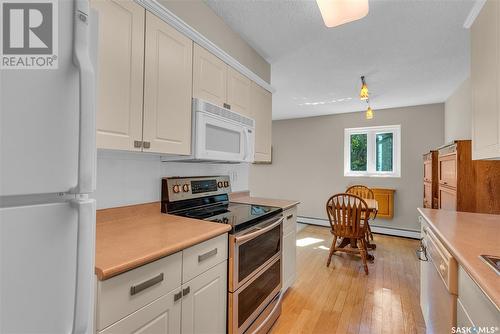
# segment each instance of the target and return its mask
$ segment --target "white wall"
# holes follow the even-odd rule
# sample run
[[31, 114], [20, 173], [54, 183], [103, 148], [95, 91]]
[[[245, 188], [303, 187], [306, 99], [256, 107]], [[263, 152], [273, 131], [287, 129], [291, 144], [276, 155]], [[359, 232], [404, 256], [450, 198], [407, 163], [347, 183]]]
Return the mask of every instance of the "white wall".
[[230, 175], [233, 191], [248, 190], [248, 182], [249, 168], [248, 164], [234, 164], [178, 163], [172, 162], [164, 163], [160, 161], [160, 156], [151, 154], [98, 150], [97, 167], [97, 189], [92, 197], [96, 199], [98, 209], [159, 201], [161, 197], [161, 178], [165, 176], [193, 176], [216, 175]]
[[445, 142], [450, 142], [454, 140], [471, 139], [472, 123], [472, 95], [470, 78], [467, 78], [445, 102]]
[[[377, 219], [374, 225], [382, 227], [418, 231], [420, 227], [417, 218], [417, 207], [422, 206], [423, 196], [423, 169], [422, 154], [441, 145], [444, 140], [444, 104], [438, 104], [380, 110], [375, 110], [374, 120], [366, 120], [363, 112], [352, 113], [288, 120], [273, 121], [273, 165], [253, 165], [250, 169], [250, 192], [256, 196], [297, 200], [301, 202], [298, 208], [299, 216], [326, 220], [325, 201], [333, 194], [345, 191], [348, 186], [354, 184], [364, 184], [370, 187], [383, 187], [395, 189], [394, 219], [390, 220]], [[344, 177], [344, 128], [370, 126], [394, 125], [401, 125], [401, 178], [367, 177]]]

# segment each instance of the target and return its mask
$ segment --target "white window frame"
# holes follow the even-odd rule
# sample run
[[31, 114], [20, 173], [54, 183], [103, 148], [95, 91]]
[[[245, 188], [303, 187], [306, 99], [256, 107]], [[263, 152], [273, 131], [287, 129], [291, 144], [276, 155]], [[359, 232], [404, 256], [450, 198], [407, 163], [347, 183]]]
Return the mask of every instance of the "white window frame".
[[[353, 177], [401, 177], [401, 125], [390, 125], [388, 126], [375, 126], [371, 127], [349, 128], [344, 128], [344, 176]], [[393, 133], [393, 172], [384, 172], [376, 171], [376, 135], [382, 133]], [[350, 171], [351, 161], [351, 149], [350, 145], [351, 141], [351, 134], [367, 134], [367, 171]]]

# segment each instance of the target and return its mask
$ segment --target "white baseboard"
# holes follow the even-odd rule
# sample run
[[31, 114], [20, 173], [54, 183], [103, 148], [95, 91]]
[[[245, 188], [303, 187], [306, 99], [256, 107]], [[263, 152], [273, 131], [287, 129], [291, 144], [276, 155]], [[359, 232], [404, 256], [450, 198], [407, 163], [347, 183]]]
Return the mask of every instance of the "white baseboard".
[[[404, 237], [416, 239], [420, 239], [421, 237], [419, 231], [401, 229], [378, 226], [371, 224], [370, 226], [373, 233], [378, 233], [387, 235]], [[299, 216], [296, 220], [300, 223], [314, 225], [329, 227], [330, 225], [328, 221], [324, 219], [313, 218], [307, 217], [303, 217]]]

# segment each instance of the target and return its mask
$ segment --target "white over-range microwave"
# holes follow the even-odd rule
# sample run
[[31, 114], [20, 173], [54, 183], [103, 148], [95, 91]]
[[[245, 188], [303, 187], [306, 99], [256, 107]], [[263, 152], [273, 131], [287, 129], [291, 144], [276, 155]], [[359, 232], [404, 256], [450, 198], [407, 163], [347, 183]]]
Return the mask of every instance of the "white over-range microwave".
[[163, 161], [206, 162], [254, 162], [255, 132], [255, 121], [252, 119], [225, 108], [220, 107], [205, 101], [193, 98], [192, 121], [192, 147], [190, 156], [168, 156], [162, 157]]

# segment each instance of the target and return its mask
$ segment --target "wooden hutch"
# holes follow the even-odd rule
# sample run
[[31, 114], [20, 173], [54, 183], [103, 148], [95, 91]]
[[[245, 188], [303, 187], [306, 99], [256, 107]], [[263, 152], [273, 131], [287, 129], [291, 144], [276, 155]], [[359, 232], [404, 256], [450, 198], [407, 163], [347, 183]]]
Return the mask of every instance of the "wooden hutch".
[[423, 208], [438, 208], [438, 152], [434, 150], [428, 153], [423, 155], [424, 167], [424, 179], [423, 177], [424, 185], [424, 191]]
[[[471, 140], [459, 140], [438, 149], [436, 153], [431, 152], [424, 156], [424, 207], [429, 207], [429, 196], [433, 195], [431, 203], [433, 208], [471, 212], [500, 214], [500, 161], [480, 160], [472, 160]], [[437, 203], [435, 199], [434, 186], [437, 190]], [[434, 174], [434, 168], [438, 171]], [[437, 162], [435, 167], [433, 162]]]

